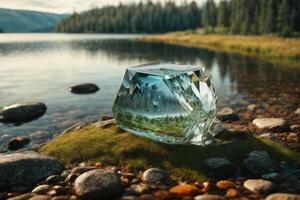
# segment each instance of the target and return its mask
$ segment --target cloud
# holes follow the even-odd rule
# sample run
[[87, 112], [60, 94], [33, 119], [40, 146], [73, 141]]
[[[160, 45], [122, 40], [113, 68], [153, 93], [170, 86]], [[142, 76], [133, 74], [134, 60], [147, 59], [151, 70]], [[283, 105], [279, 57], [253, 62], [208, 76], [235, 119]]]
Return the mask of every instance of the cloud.
[[[113, 4], [116, 5], [120, 3], [130, 3], [135, 2], [146, 1], [148, 0], [50, 0], [52, 1], [44, 0], [0, 0], [0, 7], [5, 8], [17, 9], [34, 10], [50, 12], [59, 13], [70, 13], [74, 11], [80, 12], [88, 9], [94, 7], [100, 7], [105, 5], [109, 5]], [[159, 2], [157, 1], [163, 2], [167, 0], [151, 0], [154, 2]], [[186, 1], [184, 0], [175, 0], [177, 3]], [[206, 0], [197, 0], [197, 2], [201, 3], [205, 1]], [[186, 0], [188, 2], [193, 0]]]

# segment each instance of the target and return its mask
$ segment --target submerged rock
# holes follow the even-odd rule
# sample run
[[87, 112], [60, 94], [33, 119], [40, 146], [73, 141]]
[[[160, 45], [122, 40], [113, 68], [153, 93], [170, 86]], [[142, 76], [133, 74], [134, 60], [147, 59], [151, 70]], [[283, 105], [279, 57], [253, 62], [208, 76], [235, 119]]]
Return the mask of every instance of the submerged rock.
[[69, 91], [76, 94], [89, 94], [97, 92], [99, 89], [100, 88], [96, 85], [92, 83], [85, 83], [83, 84], [72, 86], [69, 88]]
[[74, 187], [76, 194], [82, 198], [83, 199], [113, 199], [117, 197], [121, 194], [122, 190], [121, 181], [119, 176], [118, 176], [114, 173], [110, 172], [100, 169], [90, 171], [86, 172], [81, 175], [75, 180]]
[[279, 169], [278, 168], [278, 167], [274, 161], [274, 160], [271, 159], [269, 155], [266, 151], [253, 151], [249, 153], [248, 158], [246, 158], [243, 162], [244, 167], [248, 170], [247, 171], [254, 175], [260, 176], [261, 175], [273, 172]]
[[282, 118], [256, 118], [258, 119], [254, 119], [252, 122], [257, 128], [262, 129], [278, 129], [287, 128], [287, 124], [285, 120]]
[[42, 103], [30, 102], [32, 103], [23, 103], [6, 106], [1, 110], [0, 111], [0, 122], [5, 123], [12, 123], [17, 125], [37, 119], [43, 115], [44, 115], [47, 109], [46, 105]]
[[17, 150], [23, 148], [30, 143], [31, 140], [29, 138], [25, 137], [18, 137], [14, 138], [11, 140], [10, 141], [8, 144], [8, 149], [14, 151], [12, 150]]
[[239, 169], [229, 161], [227, 159], [221, 158], [209, 158], [205, 160], [203, 164], [204, 164], [203, 168], [207, 171], [209, 175], [218, 178], [224, 178], [233, 177], [237, 175], [239, 171]]
[[217, 112], [217, 118], [222, 121], [225, 122], [230, 122], [239, 120], [239, 116], [234, 112], [234, 110], [228, 107], [226, 107]]
[[8, 189], [13, 187], [23, 185], [21, 186], [31, 185], [39, 181], [43, 180], [50, 175], [57, 174], [61, 173], [64, 167], [61, 163], [54, 158], [40, 155], [34, 152], [26, 152], [22, 153], [16, 153], [5, 155], [0, 156], [0, 188]]

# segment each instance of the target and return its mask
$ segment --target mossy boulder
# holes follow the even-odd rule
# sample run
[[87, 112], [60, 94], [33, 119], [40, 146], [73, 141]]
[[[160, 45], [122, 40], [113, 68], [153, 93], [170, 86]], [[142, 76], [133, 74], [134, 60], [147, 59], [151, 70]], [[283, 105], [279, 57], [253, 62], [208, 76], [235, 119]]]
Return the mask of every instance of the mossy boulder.
[[222, 144], [206, 146], [205, 147], [192, 145], [170, 145], [157, 142], [144, 138], [135, 136], [120, 129], [115, 125], [111, 125], [107, 127], [98, 127], [92, 124], [77, 130], [60, 135], [41, 148], [41, 153], [47, 155], [56, 157], [66, 164], [73, 163], [77, 163], [85, 161], [95, 161], [110, 165], [118, 165], [125, 166], [131, 169], [142, 170], [152, 167], [158, 167], [169, 171], [173, 176], [192, 179], [202, 179], [207, 178], [207, 174], [203, 168], [203, 164], [204, 160], [213, 157], [225, 158], [237, 166], [242, 166], [243, 161], [251, 151], [258, 150], [267, 151], [271, 158], [277, 162], [282, 161], [300, 163], [300, 156], [296, 153], [292, 152], [278, 144], [265, 139], [259, 139], [253, 136], [249, 133], [237, 132], [227, 132], [223, 138], [229, 141]]

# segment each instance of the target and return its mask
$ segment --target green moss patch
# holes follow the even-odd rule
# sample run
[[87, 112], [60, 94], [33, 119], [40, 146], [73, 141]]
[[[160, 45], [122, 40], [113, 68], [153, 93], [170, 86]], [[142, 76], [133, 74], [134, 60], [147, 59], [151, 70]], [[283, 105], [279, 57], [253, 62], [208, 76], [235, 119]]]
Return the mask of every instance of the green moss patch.
[[246, 158], [248, 153], [254, 150], [266, 150], [274, 160], [280, 161], [284, 160], [300, 163], [300, 156], [296, 153], [292, 152], [285, 148], [268, 140], [257, 139], [249, 134], [236, 132], [234, 133], [227, 133], [227, 139], [232, 141], [224, 144], [212, 145], [204, 147], [192, 145], [170, 145], [157, 142], [144, 138], [132, 135], [120, 129], [115, 125], [105, 128], [101, 128], [90, 125], [78, 130], [72, 131], [59, 136], [54, 139], [47, 144], [40, 150], [42, 154], [53, 156], [59, 159], [66, 164], [90, 161], [98, 161], [110, 165], [121, 165], [133, 169], [146, 169], [152, 167], [157, 167], [168, 170], [174, 176], [178, 176], [182, 178], [202, 179], [206, 178], [206, 174], [201, 168], [204, 159], [212, 157], [222, 157], [227, 159], [238, 166], [241, 166], [242, 161]]

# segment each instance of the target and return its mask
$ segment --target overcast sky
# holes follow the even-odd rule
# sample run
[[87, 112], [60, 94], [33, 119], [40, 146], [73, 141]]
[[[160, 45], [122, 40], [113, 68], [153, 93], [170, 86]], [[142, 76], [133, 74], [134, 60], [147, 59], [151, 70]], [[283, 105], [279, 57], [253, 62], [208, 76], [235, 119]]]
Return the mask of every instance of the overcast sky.
[[[74, 11], [80, 12], [81, 11], [86, 10], [92, 7], [100, 7], [104, 5], [111, 4], [118, 4], [119, 2], [126, 3], [134, 2], [138, 2], [141, 0], [0, 0], [0, 7], [3, 8], [20, 9], [31, 10], [44, 11], [58, 13], [70, 13]], [[159, 2], [164, 2], [167, 0], [151, 0], [154, 2], [161, 1]], [[178, 3], [183, 2], [186, 0], [173, 0]], [[206, 0], [196, 0], [196, 2], [201, 3], [202, 3]], [[145, 2], [148, 0], [143, 0], [141, 1]], [[192, 0], [187, 0], [185, 1], [189, 2]]]

